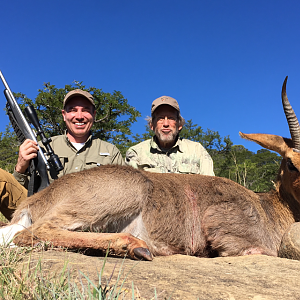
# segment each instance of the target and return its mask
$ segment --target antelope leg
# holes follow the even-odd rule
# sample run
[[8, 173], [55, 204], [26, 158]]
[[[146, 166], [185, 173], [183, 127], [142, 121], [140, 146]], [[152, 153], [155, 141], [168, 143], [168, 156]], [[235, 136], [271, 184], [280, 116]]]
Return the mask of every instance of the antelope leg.
[[37, 227], [36, 224], [22, 231], [15, 236], [14, 243], [21, 246], [33, 245], [40, 241], [48, 241], [55, 247], [62, 247], [70, 249], [92, 249], [105, 251], [109, 249], [109, 254], [114, 254], [120, 256], [128, 256], [134, 259], [139, 259], [152, 260], [152, 256], [145, 242], [127, 233], [105, 233], [83, 232], [70, 231], [54, 226], [47, 222]]

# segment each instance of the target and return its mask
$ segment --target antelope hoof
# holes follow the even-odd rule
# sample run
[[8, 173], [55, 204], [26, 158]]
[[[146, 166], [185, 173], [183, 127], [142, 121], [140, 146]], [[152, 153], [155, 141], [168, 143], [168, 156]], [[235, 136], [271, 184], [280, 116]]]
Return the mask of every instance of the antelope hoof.
[[135, 257], [139, 259], [143, 259], [148, 261], [152, 261], [153, 259], [151, 252], [146, 248], [140, 247], [138, 247], [133, 250]]

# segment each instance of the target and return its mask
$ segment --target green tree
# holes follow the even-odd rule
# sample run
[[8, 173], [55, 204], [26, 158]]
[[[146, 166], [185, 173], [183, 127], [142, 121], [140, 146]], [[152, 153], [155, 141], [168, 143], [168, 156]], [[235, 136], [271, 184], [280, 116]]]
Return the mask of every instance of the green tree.
[[8, 172], [12, 173], [17, 160], [18, 153], [19, 143], [13, 131], [12, 133], [10, 126], [7, 126], [5, 132], [1, 132], [0, 135], [0, 168], [1, 168]]
[[269, 191], [270, 189], [274, 187], [274, 182], [280, 165], [281, 157], [275, 153], [265, 149], [258, 150], [256, 154], [248, 150], [244, 146], [238, 145], [234, 145], [232, 148], [230, 153], [231, 159], [228, 165], [228, 173], [224, 176], [254, 191], [261, 192]]
[[266, 149], [262, 149], [257, 151], [257, 152], [252, 158], [252, 162], [255, 163], [256, 168], [255, 169], [255, 175], [254, 179], [250, 179], [249, 182], [250, 189], [257, 191], [267, 191], [274, 187], [274, 183], [281, 163], [282, 158], [276, 153], [270, 151]]

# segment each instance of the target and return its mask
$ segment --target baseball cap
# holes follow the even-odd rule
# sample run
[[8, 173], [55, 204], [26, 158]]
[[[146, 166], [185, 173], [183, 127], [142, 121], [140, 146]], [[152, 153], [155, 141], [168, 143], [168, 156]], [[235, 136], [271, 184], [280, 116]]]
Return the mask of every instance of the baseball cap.
[[63, 101], [63, 109], [68, 101], [72, 98], [76, 96], [81, 96], [85, 98], [94, 106], [95, 106], [94, 102], [93, 97], [89, 92], [81, 90], [82, 89], [76, 89], [67, 93]]
[[167, 96], [161, 96], [153, 101], [152, 104], [151, 110], [151, 114], [161, 105], [169, 105], [176, 109], [179, 113], [180, 111], [180, 110], [178, 102], [174, 98]]

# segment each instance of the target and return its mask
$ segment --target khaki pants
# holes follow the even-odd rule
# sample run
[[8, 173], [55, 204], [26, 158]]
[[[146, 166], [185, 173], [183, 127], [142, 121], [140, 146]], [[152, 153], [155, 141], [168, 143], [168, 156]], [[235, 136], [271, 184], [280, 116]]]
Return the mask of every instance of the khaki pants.
[[9, 220], [11, 219], [12, 215], [12, 214], [20, 203], [26, 198], [27, 198], [27, 191], [13, 176], [13, 175], [1, 169], [0, 170], [0, 210], [3, 215]]

